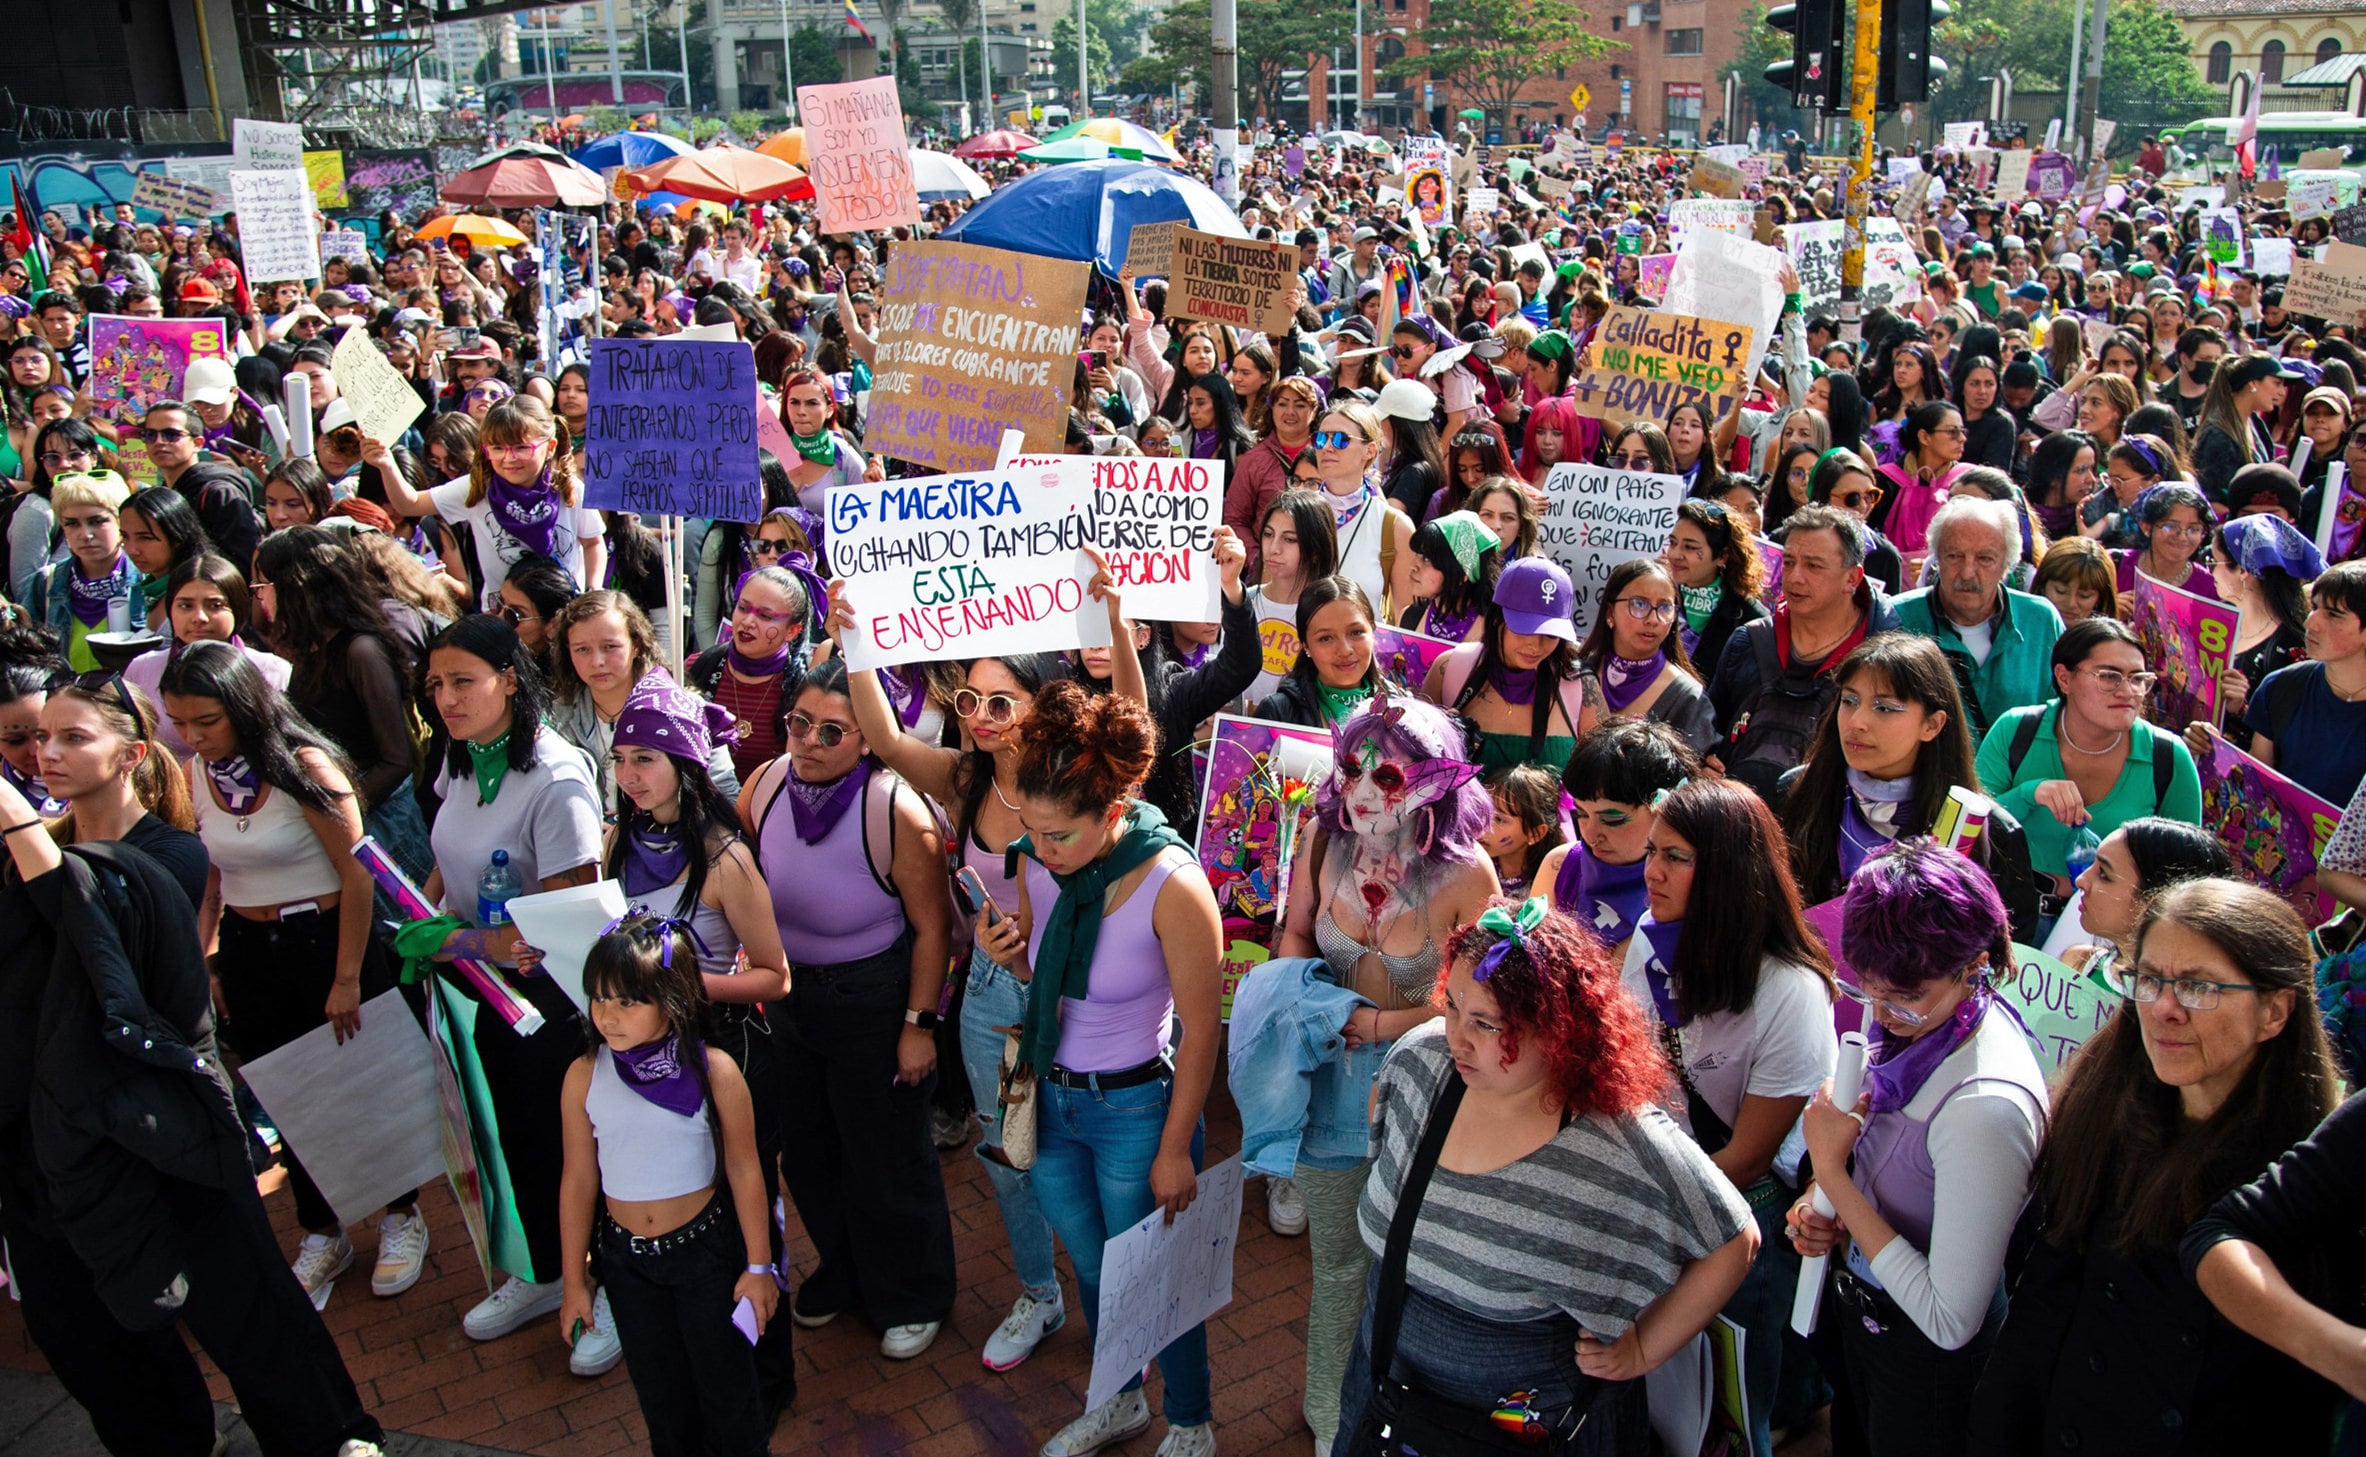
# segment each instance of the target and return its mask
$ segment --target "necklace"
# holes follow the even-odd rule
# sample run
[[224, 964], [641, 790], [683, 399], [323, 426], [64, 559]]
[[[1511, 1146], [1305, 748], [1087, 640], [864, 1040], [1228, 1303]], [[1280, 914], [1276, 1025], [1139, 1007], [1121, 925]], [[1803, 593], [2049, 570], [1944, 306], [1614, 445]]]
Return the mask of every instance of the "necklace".
[[1004, 808], [1015, 814], [1020, 813], [1019, 808], [1001, 791], [997, 777], [990, 779], [990, 783], [996, 798]]
[[2080, 744], [2068, 733], [2066, 713], [2058, 719], [2057, 728], [2058, 739], [2084, 755], [2098, 757], [2109, 754], [2117, 750], [2128, 735], [2124, 729], [2101, 748], [2089, 748]]
[[2327, 665], [2324, 676], [2326, 687], [2340, 700], [2346, 702], [2357, 702], [2366, 698], [2366, 684], [2362, 684], [2355, 690], [2345, 691], [2335, 684], [2330, 665]]

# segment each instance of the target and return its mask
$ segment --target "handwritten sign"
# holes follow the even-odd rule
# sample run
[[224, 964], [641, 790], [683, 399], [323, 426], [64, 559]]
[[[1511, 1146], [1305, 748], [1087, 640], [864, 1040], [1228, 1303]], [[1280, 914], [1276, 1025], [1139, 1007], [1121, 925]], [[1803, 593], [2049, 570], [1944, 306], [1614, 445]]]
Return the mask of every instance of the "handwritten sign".
[[1238, 1155], [1198, 1175], [1196, 1199], [1169, 1225], [1162, 1210], [1155, 1210], [1131, 1228], [1114, 1234], [1103, 1249], [1098, 1323], [1086, 1405], [1093, 1407], [1112, 1398], [1167, 1346], [1231, 1303], [1234, 1255], [1242, 1209], [1243, 1167]]
[[901, 243], [888, 257], [879, 288], [878, 347], [865, 443], [873, 450], [943, 471], [990, 468], [1005, 427], [1021, 428], [1029, 453], [1052, 454], [1064, 443], [1089, 263], [1040, 258], [953, 241]]
[[312, 224], [312, 197], [307, 179], [300, 166], [292, 171], [235, 171], [230, 175], [234, 210], [238, 218], [239, 237], [248, 278], [256, 283], [315, 279], [321, 275], [318, 239]]
[[1680, 248], [1661, 306], [1666, 311], [1700, 317], [1738, 320], [1752, 325], [1759, 339], [1772, 338], [1785, 301], [1779, 277], [1782, 255], [1771, 245], [1718, 232], [1697, 232], [1687, 238]]
[[1220, 620], [1220, 581], [1213, 557], [1213, 532], [1221, 522], [1226, 469], [1223, 461], [1138, 457], [1092, 457], [1092, 534], [1122, 592], [1127, 615], [1140, 620], [1212, 622]]
[[371, 260], [366, 235], [358, 231], [346, 229], [333, 229], [323, 232], [321, 246], [323, 258], [343, 258], [352, 263], [368, 264]]
[[1845, 246], [1845, 223], [1837, 218], [1784, 225], [1781, 229], [1784, 249], [1790, 256], [1801, 280], [1801, 297], [1810, 310], [1835, 305], [1839, 299], [1842, 282], [1842, 259]]
[[590, 346], [589, 409], [586, 424], [586, 504], [599, 508], [750, 523], [760, 518], [763, 499], [757, 445], [757, 392], [751, 347], [744, 342], [597, 339]]
[[797, 87], [800, 114], [806, 128], [808, 173], [819, 205], [819, 228], [825, 235], [917, 225], [921, 216], [896, 81], [892, 76], [875, 76], [862, 81]]
[[1738, 165], [1701, 155], [1695, 158], [1689, 179], [1690, 185], [1694, 190], [1721, 199], [1740, 199], [1749, 181]]
[[2263, 277], [2289, 277], [2296, 256], [2294, 240], [2290, 238], [2253, 235], [2248, 241], [2253, 269]]
[[2366, 311], [2366, 246], [2337, 241], [2327, 244], [2320, 259], [2294, 257], [2292, 277], [2284, 292], [2285, 308], [2292, 313], [2346, 323], [2355, 323], [2361, 311]]
[[1612, 307], [1594, 341], [1591, 363], [1574, 385], [1578, 412], [1613, 427], [1637, 419], [1661, 423], [1678, 404], [1695, 403], [1705, 407], [1712, 422], [1725, 416], [1737, 394], [1748, 387], [1757, 357], [1752, 326], [1626, 306]]
[[339, 149], [304, 151], [302, 161], [315, 202], [322, 208], [343, 207], [349, 203], [344, 171], [344, 155]]
[[1466, 189], [1464, 203], [1464, 214], [1466, 221], [1475, 226], [1478, 221], [1490, 217], [1501, 204], [1502, 196], [1500, 190], [1492, 187], [1474, 187]]
[[1986, 134], [1986, 123], [1981, 121], [1944, 123], [1942, 129], [1943, 145], [1950, 150], [1961, 152], [1984, 145]]
[[2316, 881], [2317, 861], [2343, 810], [2218, 737], [2212, 739], [2212, 752], [2198, 764], [2202, 791], [2202, 823], [2225, 843], [2239, 875], [2289, 901], [2308, 924], [2314, 925], [2331, 916], [2335, 908], [2330, 897], [2320, 893]]
[[1745, 239], [1751, 236], [1754, 207], [1747, 200], [1685, 199], [1670, 203], [1668, 210], [1668, 226], [1670, 239], [1677, 247], [1697, 232], [1718, 232]]
[[207, 218], [220, 210], [221, 202], [216, 193], [207, 188], [154, 171], [142, 171], [134, 185], [131, 201], [136, 208], [159, 212], [169, 218]]
[[1125, 263], [1139, 277], [1166, 277], [1170, 275], [1176, 236], [1185, 226], [1181, 221], [1137, 224], [1131, 231]]
[[1222, 323], [1243, 330], [1255, 329], [1277, 336], [1287, 332], [1293, 321], [1297, 250], [1290, 245], [1234, 238], [1187, 228], [1176, 232], [1167, 309], [1172, 316]]
[[425, 409], [425, 403], [409, 381], [396, 370], [363, 328], [347, 328], [332, 354], [332, 368], [342, 398], [350, 404], [364, 436], [392, 445]]
[[233, 155], [237, 169], [304, 172], [304, 152], [303, 129], [301, 124], [265, 121], [239, 117], [232, 121]]
[[1333, 745], [1328, 731], [1219, 713], [1210, 738], [1195, 850], [1219, 906], [1223, 944], [1221, 1002], [1228, 1017], [1231, 997], [1243, 975], [1272, 956], [1287, 895], [1288, 857], [1303, 826], [1297, 819], [1285, 827], [1284, 814], [1303, 816], [1306, 809], [1290, 810], [1283, 804], [1294, 782], [1312, 789], [1330, 776]]
[[847, 580], [856, 623], [843, 648], [851, 670], [909, 662], [1058, 650], [1108, 643], [1106, 611], [1087, 594], [1094, 570], [1082, 549], [1091, 541], [1095, 460], [1087, 456], [1016, 462], [1008, 470], [845, 484], [827, 494], [829, 575]]
[[2217, 722], [2219, 684], [2240, 631], [2240, 611], [2234, 607], [2152, 579], [2139, 571], [2133, 592], [2130, 625], [2138, 638], [2146, 661], [2158, 675], [2145, 714], [2157, 727], [2181, 733], [2190, 722]]
[[2244, 243], [2245, 232], [2240, 212], [2234, 207], [2204, 208], [2197, 221], [2203, 247], [2209, 257], [2222, 265], [2242, 266], [2245, 258]]
[[1576, 588], [1575, 627], [1581, 642], [1597, 616], [1597, 599], [1613, 568], [1629, 560], [1658, 555], [1668, 544], [1687, 487], [1682, 477], [1567, 463], [1553, 465], [1545, 482], [1546, 506], [1539, 524], [1538, 550], [1567, 569]]
[[1995, 180], [1996, 192], [1999, 199], [2010, 201], [2026, 196], [2031, 190], [2029, 180], [2036, 154], [2023, 149], [2003, 151], [1997, 158]]

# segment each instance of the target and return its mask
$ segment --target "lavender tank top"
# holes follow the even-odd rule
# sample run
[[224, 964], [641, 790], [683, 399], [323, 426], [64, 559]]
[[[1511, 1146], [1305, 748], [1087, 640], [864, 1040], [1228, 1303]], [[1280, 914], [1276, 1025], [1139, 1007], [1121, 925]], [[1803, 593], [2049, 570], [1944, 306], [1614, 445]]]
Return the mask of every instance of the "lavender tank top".
[[794, 812], [783, 801], [786, 770], [764, 814], [757, 848], [759, 865], [767, 882], [786, 955], [792, 965], [825, 966], [864, 960], [892, 947], [907, 925], [901, 900], [876, 879], [863, 837], [869, 795], [889, 792], [866, 787], [863, 800], [848, 808], [822, 840], [809, 845], [796, 833]]
[[[1172, 850], [1161, 857], [1126, 901], [1104, 918], [1091, 967], [1087, 999], [1063, 998], [1061, 1035], [1054, 1059], [1056, 1066], [1075, 1072], [1112, 1072], [1136, 1067], [1162, 1054], [1173, 1009], [1173, 997], [1162, 946], [1155, 931], [1154, 912], [1160, 890], [1183, 859]], [[1025, 865], [1030, 905], [1035, 910], [1029, 955], [1039, 952], [1043, 930], [1059, 891], [1049, 872], [1031, 859]]]
[[[2048, 1102], [2045, 1081], [2026, 1042], [2010, 1017], [2000, 1012], [1984, 1016], [1972, 1036], [1933, 1071], [1931, 1082], [1945, 1089], [1929, 1106], [1929, 1116], [1917, 1119], [1910, 1111], [1924, 1104], [1933, 1087], [1929, 1083], [1903, 1108], [1870, 1116], [1855, 1148], [1857, 1182], [1888, 1223], [1916, 1249], [1928, 1254], [1935, 1204], [1935, 1171], [1929, 1148], [1930, 1126], [1952, 1099], [1976, 1087], [1992, 1091], [2018, 1087], [2033, 1100], [2041, 1125]], [[1849, 1265], [1855, 1274], [1870, 1280], [1870, 1269], [1851, 1243]]]

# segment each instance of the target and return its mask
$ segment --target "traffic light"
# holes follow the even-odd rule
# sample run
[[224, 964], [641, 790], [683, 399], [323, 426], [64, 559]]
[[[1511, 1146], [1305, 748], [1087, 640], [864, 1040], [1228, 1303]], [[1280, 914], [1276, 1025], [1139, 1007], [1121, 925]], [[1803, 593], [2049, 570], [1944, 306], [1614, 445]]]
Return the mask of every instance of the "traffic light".
[[1766, 80], [1789, 91], [1797, 108], [1836, 111], [1843, 107], [1845, 13], [1843, 0], [1799, 0], [1777, 6], [1767, 13], [1767, 23], [1792, 37], [1792, 60], [1771, 63], [1763, 73]]
[[1882, 11], [1876, 109], [1883, 114], [1928, 99], [1932, 86], [1944, 78], [1949, 68], [1944, 60], [1929, 54], [1933, 28], [1952, 14], [1948, 0], [1882, 0]]

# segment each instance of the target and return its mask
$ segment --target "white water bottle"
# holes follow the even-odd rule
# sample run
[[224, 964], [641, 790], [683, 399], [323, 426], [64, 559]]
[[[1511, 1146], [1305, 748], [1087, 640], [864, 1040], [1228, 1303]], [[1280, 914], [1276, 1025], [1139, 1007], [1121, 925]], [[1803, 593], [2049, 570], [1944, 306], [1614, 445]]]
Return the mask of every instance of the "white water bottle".
[[[1853, 1110], [1860, 1096], [1868, 1049], [1867, 1039], [1862, 1032], [1843, 1033], [1832, 1088], [1832, 1104], [1844, 1110]], [[1798, 1278], [1791, 1325], [1802, 1337], [1814, 1333], [1830, 1255], [1820, 1255], [1803, 1259]], [[1811, 1205], [1818, 1214], [1830, 1218], [1835, 1211], [1822, 1185], [1826, 1171], [1817, 1170], [1818, 1182]], [[1842, 1170], [1830, 1171], [1832, 1177], [1846, 1177]]]

